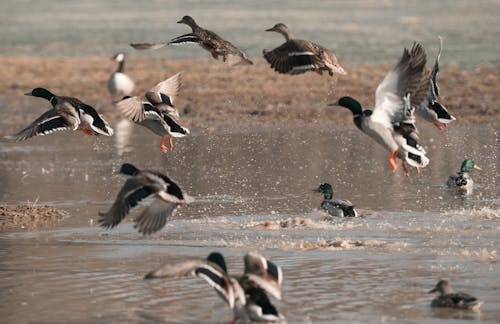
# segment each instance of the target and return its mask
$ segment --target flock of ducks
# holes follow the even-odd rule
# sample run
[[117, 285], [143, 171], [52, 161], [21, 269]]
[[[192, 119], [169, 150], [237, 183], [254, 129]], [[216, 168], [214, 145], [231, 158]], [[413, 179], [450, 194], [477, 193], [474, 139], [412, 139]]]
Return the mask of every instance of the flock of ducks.
[[[361, 104], [352, 97], [342, 97], [332, 106], [342, 106], [352, 111], [354, 124], [362, 131], [390, 152], [389, 163], [392, 170], [397, 171], [397, 159], [401, 159], [401, 166], [408, 177], [409, 173], [408, 165], [414, 167], [418, 172], [430, 163], [425, 150], [418, 142], [418, 131], [415, 125], [415, 114], [432, 123], [441, 131], [455, 119], [438, 100], [440, 95], [437, 80], [442, 44], [441, 37], [439, 51], [432, 70], [426, 66], [427, 57], [422, 44], [414, 43], [411, 49], [404, 49], [403, 55], [378, 86], [375, 93], [375, 105], [373, 110], [363, 109]], [[285, 319], [271, 303], [267, 295], [281, 300], [282, 271], [280, 267], [255, 251], [244, 256], [245, 270], [242, 276], [233, 276], [228, 274], [224, 258], [219, 252], [213, 252], [206, 259], [166, 265], [145, 275], [145, 279], [174, 277], [197, 276], [206, 280], [233, 310], [235, 322], [260, 321], [273, 322]], [[112, 228], [118, 225], [139, 203], [147, 198], [154, 198], [135, 220], [135, 227], [141, 234], [151, 234], [163, 228], [177, 208], [194, 200], [170, 178], [157, 171], [141, 170], [128, 162], [120, 167], [120, 173], [128, 176], [109, 211], [99, 214], [101, 227]], [[181, 83], [181, 75], [178, 73], [152, 87], [143, 97], [133, 96], [134, 81], [124, 73], [125, 55], [119, 52], [113, 58], [119, 65], [108, 81], [109, 91], [123, 117], [150, 130], [161, 138], [160, 147], [164, 153], [173, 148], [173, 137], [183, 137], [190, 134], [190, 130], [180, 124], [178, 111], [174, 105]], [[34, 88], [28, 95], [47, 99], [53, 106], [24, 129], [6, 138], [18, 141], [63, 130], [82, 130], [85, 134], [112, 136], [113, 130], [100, 114], [92, 107], [73, 97], [58, 96], [43, 88]], [[330, 75], [346, 73], [333, 53], [324, 47], [307, 40], [298, 39], [293, 36], [286, 25], [279, 23], [265, 31], [277, 32], [284, 36], [285, 42], [273, 50], [263, 50], [263, 56], [274, 70], [280, 73], [299, 74], [312, 71], [322, 75], [324, 71]], [[215, 33], [199, 26], [191, 16], [184, 16], [178, 23], [187, 24], [193, 32], [173, 38], [170, 42], [129, 44], [136, 49], [157, 49], [166, 45], [197, 44], [209, 52], [214, 59], [221, 59], [229, 65], [254, 64], [241, 50]], [[442, 279], [430, 293], [438, 292], [439, 296], [432, 301], [431, 306], [478, 310], [480, 305], [476, 298], [463, 293], [455, 293], [448, 281]], [[320, 208], [334, 217], [355, 217], [359, 215], [350, 201], [333, 198], [333, 186], [324, 182], [315, 191], [323, 194], [324, 198]], [[463, 162], [460, 171], [450, 176], [447, 185], [464, 194], [471, 194], [473, 183], [469, 173], [472, 168], [480, 169], [469, 159]]]

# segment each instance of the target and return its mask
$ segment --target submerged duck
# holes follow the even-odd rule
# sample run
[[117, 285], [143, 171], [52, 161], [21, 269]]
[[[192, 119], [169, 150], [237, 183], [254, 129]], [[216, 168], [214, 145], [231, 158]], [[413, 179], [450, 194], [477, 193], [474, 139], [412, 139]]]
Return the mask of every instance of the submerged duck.
[[429, 163], [424, 148], [418, 144], [417, 130], [414, 124], [414, 109], [421, 104], [421, 100], [415, 101], [413, 95], [422, 87], [422, 83], [426, 61], [426, 55], [425, 50], [421, 44], [415, 42], [410, 50], [405, 48], [402, 57], [398, 62], [389, 72], [378, 86], [375, 95], [375, 107], [371, 110], [364, 110], [359, 102], [351, 97], [343, 97], [339, 99], [338, 105], [350, 109], [354, 116], [354, 124], [362, 131], [391, 152], [388, 160], [394, 173], [397, 169], [396, 157], [400, 159], [405, 175], [410, 176], [406, 163], [416, 168], [418, 172]]
[[479, 311], [482, 302], [478, 301], [478, 299], [466, 293], [458, 292], [454, 292], [454, 291], [450, 283], [446, 280], [440, 280], [433, 289], [427, 293], [433, 293], [438, 292], [439, 296], [432, 300], [431, 305], [433, 307], [441, 307], [454, 308], [466, 310]]
[[479, 170], [483, 170], [476, 165], [472, 159], [465, 159], [462, 164], [459, 172], [454, 173], [448, 178], [447, 185], [450, 189], [455, 189], [458, 193], [467, 195], [472, 193], [473, 189], [473, 182], [472, 178], [469, 173], [473, 168]]
[[113, 56], [113, 60], [118, 61], [118, 66], [116, 72], [112, 73], [108, 81], [108, 89], [110, 93], [113, 98], [120, 98], [131, 95], [135, 85], [133, 81], [129, 76], [124, 73], [125, 57], [125, 53], [118, 53]]
[[120, 169], [120, 173], [131, 176], [125, 183], [119, 192], [112, 206], [108, 212], [104, 213], [99, 212], [100, 219], [99, 222], [102, 227], [107, 228], [112, 228], [119, 224], [127, 215], [127, 214], [143, 200], [149, 197], [155, 198], [151, 204], [134, 220], [135, 226], [141, 234], [151, 234], [162, 229], [178, 207], [191, 202], [192, 198], [182, 191], [180, 187], [172, 180], [160, 172], [140, 170], [131, 164], [125, 162]]
[[18, 141], [25, 140], [34, 136], [45, 135], [58, 131], [65, 130], [74, 130], [81, 129], [85, 134], [92, 135], [102, 135], [109, 136], [113, 135], [113, 130], [97, 111], [91, 106], [84, 103], [77, 98], [64, 96], [57, 96], [45, 88], [36, 88], [25, 95], [43, 98], [47, 100], [51, 103], [53, 108], [44, 113], [27, 127], [17, 133], [6, 138]]
[[120, 101], [116, 103], [117, 109], [127, 118], [142, 126], [146, 127], [156, 134], [161, 136], [160, 145], [161, 150], [166, 153], [168, 149], [165, 144], [167, 134], [169, 137], [169, 147], [173, 150], [173, 137], [183, 137], [191, 133], [189, 129], [178, 124], [179, 114], [177, 110], [174, 106], [174, 102], [178, 94], [180, 86], [180, 72], [173, 76], [159, 83], [145, 93], [145, 98], [139, 97], [125, 97]]
[[438, 101], [440, 94], [437, 82], [437, 76], [439, 69], [439, 60], [442, 49], [442, 38], [439, 36], [440, 44], [439, 50], [433, 69], [426, 68], [423, 81], [420, 88], [414, 98], [415, 102], [420, 103], [416, 110], [417, 114], [426, 120], [432, 123], [440, 130], [444, 130], [450, 122], [451, 122], [457, 119], [450, 114], [446, 108], [440, 103]]
[[217, 252], [212, 252], [205, 260], [191, 260], [176, 264], [168, 264], [146, 275], [145, 279], [197, 276], [205, 279], [208, 283], [229, 306], [233, 311], [234, 316], [233, 323], [248, 323], [252, 321], [263, 322], [274, 322], [284, 320], [284, 318], [270, 301], [267, 294], [269, 294], [280, 301], [281, 293], [282, 271], [280, 267], [256, 252], [250, 252], [244, 256], [244, 275], [237, 276], [229, 275], [223, 255]]
[[178, 23], [182, 23], [187, 25], [192, 28], [192, 33], [185, 34], [177, 37], [166, 43], [147, 43], [129, 44], [136, 49], [155, 49], [160, 48], [166, 45], [197, 44], [206, 50], [209, 51], [214, 59], [218, 60], [219, 56], [222, 56], [223, 62], [227, 62], [231, 66], [253, 64], [253, 62], [247, 58], [247, 56], [229, 41], [225, 40], [215, 33], [199, 26], [191, 16], [184, 16]]
[[333, 187], [328, 183], [323, 183], [316, 189], [313, 191], [323, 193], [324, 199], [319, 208], [327, 212], [332, 216], [347, 217], [357, 217], [358, 215], [353, 205], [349, 200], [333, 199]]
[[279, 23], [265, 31], [273, 31], [282, 34], [285, 38], [286, 42], [271, 51], [263, 50], [263, 56], [271, 65], [274, 70], [280, 73], [299, 74], [309, 71], [314, 71], [321, 75], [323, 71], [327, 71], [331, 77], [335, 73], [344, 75], [347, 74], [343, 68], [339, 64], [335, 55], [327, 49], [322, 46], [307, 40], [297, 39], [293, 36], [286, 25], [282, 23]]

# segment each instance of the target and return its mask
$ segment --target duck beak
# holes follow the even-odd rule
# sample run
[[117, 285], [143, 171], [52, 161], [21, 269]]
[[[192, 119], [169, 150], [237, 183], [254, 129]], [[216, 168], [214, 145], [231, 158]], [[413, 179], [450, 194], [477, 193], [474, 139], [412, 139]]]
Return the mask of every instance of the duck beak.
[[274, 27], [272, 28], [267, 29], [264, 31], [268, 32], [275, 31]]
[[436, 288], [434, 288], [427, 293], [431, 294], [429, 293], [435, 293], [437, 291]]
[[33, 96], [31, 92], [27, 92], [29, 93], [25, 93], [24, 95], [29, 96]]
[[180, 20], [176, 22], [179, 24], [184, 22], [182, 21], [184, 20]]
[[474, 167], [472, 168], [482, 171], [482, 168], [478, 167], [480, 166], [474, 165]]
[[340, 107], [340, 105], [336, 102], [335, 103], [331, 103], [327, 105], [330, 107]]
[[313, 192], [320, 192], [319, 188], [314, 188], [316, 189], [312, 189]]

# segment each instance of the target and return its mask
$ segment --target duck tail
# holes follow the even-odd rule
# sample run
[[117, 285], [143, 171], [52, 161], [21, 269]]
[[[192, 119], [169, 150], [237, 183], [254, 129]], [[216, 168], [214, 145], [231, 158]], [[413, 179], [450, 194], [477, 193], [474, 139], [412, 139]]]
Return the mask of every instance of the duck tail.
[[141, 171], [138, 169], [133, 165], [129, 163], [126, 163], [122, 165], [120, 169], [120, 173], [132, 176], [138, 175], [137, 174]]

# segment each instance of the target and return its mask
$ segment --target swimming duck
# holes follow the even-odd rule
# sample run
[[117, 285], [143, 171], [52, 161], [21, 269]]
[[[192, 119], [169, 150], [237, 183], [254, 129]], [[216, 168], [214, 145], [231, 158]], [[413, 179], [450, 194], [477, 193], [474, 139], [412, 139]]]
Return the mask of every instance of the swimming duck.
[[222, 56], [223, 61], [228, 63], [231, 66], [253, 64], [253, 62], [247, 58], [247, 56], [229, 41], [225, 40], [212, 31], [204, 29], [198, 25], [192, 17], [188, 16], [184, 16], [178, 23], [182, 23], [187, 25], [192, 28], [192, 33], [182, 35], [177, 37], [166, 43], [147, 43], [129, 44], [136, 49], [155, 49], [160, 48], [166, 45], [197, 44], [206, 50], [209, 51], [214, 59], [218, 60], [219, 56]]
[[439, 60], [442, 49], [442, 38], [439, 36], [440, 44], [439, 50], [433, 69], [426, 68], [424, 74], [424, 78], [419, 89], [413, 99], [415, 102], [420, 103], [415, 112], [424, 119], [432, 123], [440, 130], [444, 130], [450, 122], [451, 122], [457, 119], [450, 114], [446, 108], [440, 103], [438, 101], [440, 94], [437, 82], [437, 76], [439, 69]]
[[280, 267], [256, 252], [248, 252], [244, 258], [244, 275], [234, 276], [228, 274], [224, 256], [217, 252], [212, 252], [206, 259], [186, 261], [178, 264], [168, 264], [146, 275], [145, 279], [197, 276], [205, 279], [208, 283], [229, 306], [233, 311], [234, 318], [232, 323], [248, 323], [252, 321], [265, 322], [276, 322], [285, 319], [270, 302], [267, 293], [279, 300], [281, 299], [281, 292], [282, 272]]
[[467, 159], [463, 161], [459, 172], [454, 173], [448, 178], [447, 185], [450, 189], [455, 189], [458, 193], [467, 195], [472, 193], [473, 189], [473, 181], [469, 173], [472, 168], [479, 170], [483, 170], [476, 165], [472, 159]]
[[346, 217], [357, 217], [358, 215], [353, 205], [350, 201], [346, 200], [337, 199], [333, 199], [333, 188], [331, 184], [327, 183], [323, 183], [316, 189], [313, 191], [323, 193], [324, 199], [319, 208], [333, 216]]
[[182, 126], [178, 123], [179, 115], [178, 111], [174, 106], [174, 102], [178, 94], [181, 82], [179, 72], [173, 76], [159, 83], [145, 93], [145, 98], [139, 97], [125, 97], [120, 101], [116, 103], [117, 109], [127, 118], [142, 126], [146, 127], [158, 135], [162, 136], [160, 143], [161, 149], [165, 154], [168, 150], [165, 143], [168, 134], [169, 138], [169, 147], [173, 150], [173, 137], [183, 137], [191, 133], [189, 129]]
[[110, 93], [113, 98], [120, 98], [131, 95], [134, 88], [134, 82], [129, 76], [124, 73], [125, 55], [124, 53], [118, 53], [113, 56], [113, 60], [118, 61], [118, 67], [116, 71], [112, 73], [108, 81], [108, 89]]
[[25, 140], [32, 137], [40, 135], [46, 135], [57, 131], [66, 130], [74, 130], [81, 129], [85, 134], [92, 135], [104, 135], [109, 136], [113, 135], [113, 130], [105, 120], [97, 112], [93, 107], [84, 103], [77, 98], [64, 96], [57, 96], [45, 88], [36, 88], [25, 95], [43, 98], [47, 100], [51, 103], [53, 108], [44, 113], [28, 126], [14, 135], [8, 136], [6, 138], [18, 141]]
[[438, 292], [439, 296], [432, 300], [431, 305], [433, 307], [441, 307], [454, 308], [466, 310], [479, 311], [482, 302], [478, 301], [478, 299], [466, 293], [458, 292], [454, 292], [454, 291], [450, 283], [446, 280], [440, 280], [433, 289], [427, 293], [433, 293]]
[[414, 121], [414, 107], [419, 105], [412, 102], [412, 96], [420, 86], [426, 61], [426, 54], [422, 44], [414, 43], [410, 51], [405, 48], [402, 56], [398, 63], [393, 67], [378, 86], [375, 95], [375, 106], [373, 110], [363, 110], [361, 104], [351, 97], [343, 97], [339, 99], [338, 105], [350, 109], [354, 116], [354, 124], [362, 131], [391, 152], [388, 160], [394, 173], [397, 169], [396, 157], [400, 159], [405, 175], [410, 176], [406, 163], [416, 168], [418, 172], [429, 163], [429, 159], [425, 156], [425, 150], [417, 143], [418, 137]]
[[179, 206], [192, 202], [193, 199], [189, 196], [172, 180], [160, 172], [140, 170], [130, 163], [124, 163], [120, 169], [120, 173], [131, 176], [125, 183], [119, 192], [110, 210], [105, 213], [98, 212], [100, 217], [99, 221], [100, 225], [105, 228], [112, 228], [119, 224], [127, 215], [136, 206], [144, 199], [151, 197], [156, 199], [134, 220], [135, 226], [141, 234], [151, 234], [163, 228], [168, 220]]
[[286, 42], [271, 51], [263, 50], [263, 56], [271, 65], [274, 70], [280, 73], [299, 74], [309, 71], [314, 71], [321, 75], [323, 71], [327, 71], [331, 77], [335, 73], [344, 75], [347, 74], [343, 68], [339, 64], [335, 55], [327, 49], [322, 46], [309, 41], [295, 38], [291, 33], [286, 25], [282, 23], [279, 23], [265, 31], [273, 31], [282, 34], [285, 38]]

